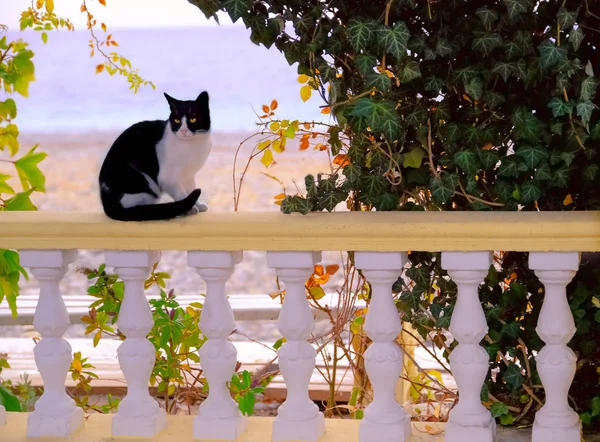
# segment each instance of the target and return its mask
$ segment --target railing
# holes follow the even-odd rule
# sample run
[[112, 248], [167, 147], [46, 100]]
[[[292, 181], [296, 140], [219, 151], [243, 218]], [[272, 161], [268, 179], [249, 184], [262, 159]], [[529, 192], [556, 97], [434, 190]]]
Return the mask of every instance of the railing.
[[[409, 250], [442, 251], [442, 265], [458, 285], [458, 296], [450, 329], [460, 345], [451, 353], [451, 364], [461, 399], [451, 413], [445, 436], [446, 442], [492, 441], [496, 426], [489, 412], [480, 401], [480, 393], [488, 368], [488, 353], [479, 345], [488, 328], [476, 291], [491, 265], [493, 250], [530, 251], [529, 262], [547, 291], [537, 330], [546, 345], [538, 354], [538, 370], [546, 391], [546, 405], [536, 414], [533, 441], [579, 442], [579, 416], [568, 406], [567, 393], [575, 371], [576, 357], [566, 345], [576, 331], [566, 298], [566, 286], [579, 268], [579, 251], [600, 251], [600, 212], [522, 213], [404, 213], [348, 213], [297, 215], [270, 213], [205, 214], [167, 223], [118, 223], [93, 214], [3, 212], [0, 216], [0, 247], [21, 249], [21, 261], [40, 282], [40, 295], [33, 323], [42, 337], [35, 349], [35, 359], [46, 389], [28, 418], [27, 436], [67, 436], [84, 424], [83, 413], [66, 394], [64, 384], [71, 360], [71, 348], [63, 335], [70, 321], [58, 286], [79, 249], [104, 249], [107, 266], [113, 267], [125, 282], [125, 293], [117, 325], [127, 338], [118, 349], [118, 359], [129, 389], [112, 420], [112, 436], [152, 437], [166, 427], [166, 413], [148, 393], [148, 382], [155, 357], [153, 345], [145, 339], [153, 324], [143, 285], [153, 263], [160, 259], [160, 250], [188, 250], [188, 264], [196, 269], [208, 285], [200, 326], [208, 340], [200, 350], [201, 363], [211, 388], [194, 421], [194, 438], [235, 440], [247, 427], [225, 384], [235, 371], [236, 348], [227, 338], [236, 325], [224, 288], [244, 250], [266, 250], [268, 265], [275, 269], [288, 290], [279, 318], [279, 329], [287, 341], [279, 351], [279, 364], [289, 392], [274, 421], [272, 436], [274, 441], [293, 440], [317, 441], [324, 433], [324, 417], [308, 396], [308, 385], [315, 363], [315, 349], [307, 342], [314, 322], [305, 294], [304, 283], [323, 250], [355, 251], [355, 263], [372, 284], [372, 297], [364, 329], [373, 342], [364, 356], [374, 391], [374, 401], [366, 408], [359, 432], [360, 442], [406, 441], [411, 432], [410, 418], [394, 398], [394, 388], [403, 366], [403, 352], [395, 341], [402, 328], [391, 294], [391, 287], [400, 274]], [[4, 410], [0, 408], [0, 420], [6, 421]], [[248, 440], [265, 440], [257, 435]]]

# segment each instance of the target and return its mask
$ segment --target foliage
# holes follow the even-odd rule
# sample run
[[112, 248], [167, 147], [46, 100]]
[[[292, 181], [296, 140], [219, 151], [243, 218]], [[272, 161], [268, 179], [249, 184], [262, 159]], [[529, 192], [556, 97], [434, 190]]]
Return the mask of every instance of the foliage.
[[[166, 291], [166, 282], [170, 277], [169, 273], [157, 271], [157, 263], [143, 286], [148, 290], [155, 286], [159, 289], [160, 297], [149, 301], [151, 308], [154, 325], [147, 338], [156, 348], [156, 359], [150, 379], [150, 384], [157, 387], [158, 394], [162, 396], [166, 411], [174, 414], [183, 406], [189, 406], [195, 402], [206, 397], [209, 386], [198, 365], [199, 361], [198, 351], [207, 339], [198, 327], [203, 304], [199, 301], [183, 307], [178, 301], [174, 290]], [[94, 335], [93, 343], [96, 347], [102, 338], [107, 337], [124, 340], [125, 336], [116, 327], [124, 293], [124, 282], [116, 275], [107, 273], [103, 264], [97, 269], [79, 269], [93, 284], [88, 287], [88, 294], [96, 300], [90, 304], [90, 311], [81, 321], [87, 325], [85, 335]], [[263, 391], [263, 385], [246, 371], [235, 374], [230, 384], [230, 389], [243, 414], [252, 414], [256, 396]], [[92, 380], [97, 378], [92, 366], [80, 354], [76, 354], [70, 369], [72, 379], [78, 382], [77, 387], [85, 392], [90, 392]], [[108, 408], [90, 406], [88, 395], [77, 395], [76, 402], [86, 410], [106, 413], [119, 407], [117, 399], [109, 398]]]
[[[316, 2], [269, 0], [250, 2], [243, 0], [189, 0], [211, 18], [221, 9], [251, 30], [251, 41], [280, 50], [291, 65], [297, 63], [303, 101], [319, 94], [335, 122], [324, 126], [329, 138], [323, 143], [333, 159], [330, 172], [305, 177], [305, 192], [275, 198], [284, 212], [332, 211], [343, 202], [349, 210], [600, 210], [600, 114], [597, 88], [600, 77], [600, 32], [600, 4], [587, 0], [488, 0], [482, 2], [393, 0]], [[533, 355], [543, 345], [534, 331], [545, 291], [527, 264], [527, 253], [499, 253], [480, 291], [490, 328], [483, 345], [491, 356], [490, 373], [481, 396], [502, 424], [527, 423], [544, 399]], [[448, 354], [456, 343], [447, 343], [444, 332], [449, 325], [457, 288], [440, 266], [439, 254], [412, 252], [406, 274], [413, 282], [406, 287], [400, 278], [395, 287], [403, 318]], [[579, 330], [571, 345], [581, 358], [570, 395], [585, 424], [600, 425], [600, 396], [597, 390], [600, 351], [593, 336], [598, 335], [598, 276], [585, 264], [568, 290]], [[281, 137], [281, 120], [267, 122], [259, 134], [271, 136], [271, 144], [258, 144], [265, 150]], [[302, 138], [300, 122], [293, 127], [295, 137]], [[270, 118], [274, 107], [267, 107], [264, 118]]]

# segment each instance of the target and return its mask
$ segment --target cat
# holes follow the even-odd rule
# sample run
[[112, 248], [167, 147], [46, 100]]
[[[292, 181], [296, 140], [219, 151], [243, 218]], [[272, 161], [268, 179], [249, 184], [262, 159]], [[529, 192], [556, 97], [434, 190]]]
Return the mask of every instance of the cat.
[[[195, 176], [205, 163], [211, 150], [212, 144], [210, 134], [211, 125], [208, 92], [204, 91], [193, 101], [180, 101], [164, 93], [170, 109], [169, 120], [143, 121], [135, 124], [124, 131], [115, 141], [106, 155], [99, 174], [100, 196], [104, 211], [109, 218], [120, 221], [142, 221], [165, 220], [209, 210], [206, 205], [198, 201], [201, 191], [195, 187]], [[173, 198], [174, 202], [164, 203], [156, 203], [164, 192]]]

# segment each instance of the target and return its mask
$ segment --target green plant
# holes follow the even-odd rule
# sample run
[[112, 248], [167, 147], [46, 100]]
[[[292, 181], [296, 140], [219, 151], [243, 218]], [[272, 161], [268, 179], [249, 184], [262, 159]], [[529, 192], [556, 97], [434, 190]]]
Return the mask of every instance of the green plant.
[[[251, 41], [280, 50], [291, 65], [297, 63], [303, 101], [309, 100], [313, 92], [322, 98], [323, 112], [331, 114], [335, 122], [325, 125], [326, 147], [332, 158], [330, 171], [305, 177], [305, 189], [276, 199], [285, 213], [332, 210], [343, 202], [349, 210], [600, 210], [600, 95], [596, 93], [600, 72], [600, 4], [587, 0], [485, 0], [480, 2], [392, 0], [343, 0], [331, 2], [291, 0], [190, 0], [209, 18], [221, 9], [251, 30]], [[544, 294], [540, 283], [528, 266], [526, 253], [499, 253], [480, 291], [490, 330], [483, 345], [491, 356], [490, 373], [481, 397], [503, 424], [527, 424], [544, 399], [533, 355], [542, 345], [534, 330]], [[411, 252], [406, 275], [414, 281], [407, 286], [400, 279], [395, 287], [398, 307], [423, 338], [428, 337], [447, 355], [456, 343], [447, 341], [442, 332], [448, 328], [457, 288], [440, 266], [439, 254]], [[571, 345], [581, 359], [571, 393], [573, 403], [588, 428], [600, 426], [600, 392], [597, 387], [600, 352], [594, 337], [600, 328], [598, 309], [598, 273], [585, 261], [568, 290], [579, 330]], [[296, 137], [303, 125], [281, 128], [283, 120], [266, 121], [270, 139], [259, 142], [252, 155], [267, 149], [280, 153], [273, 145], [274, 139]], [[273, 107], [265, 106], [263, 118], [271, 119]], [[268, 167], [272, 152], [262, 154]], [[294, 35], [287, 34], [285, 24], [294, 28]], [[300, 134], [301, 148], [307, 141]]]
[[[157, 271], [157, 263], [143, 286], [147, 290], [157, 285], [160, 294], [159, 298], [150, 300], [154, 326], [148, 335], [149, 341], [156, 347], [156, 361], [149, 381], [152, 386], [156, 386], [165, 408], [170, 413], [175, 413], [183, 405], [189, 406], [207, 396], [208, 384], [200, 368], [193, 365], [200, 363], [198, 351], [206, 340], [198, 326], [203, 304], [198, 301], [184, 307], [179, 304], [174, 290], [166, 291], [166, 282], [170, 277], [169, 273]], [[116, 326], [124, 292], [124, 282], [116, 275], [107, 273], [103, 264], [97, 269], [78, 269], [94, 283], [88, 287], [88, 294], [97, 300], [90, 304], [90, 312], [81, 320], [87, 325], [85, 335], [94, 334], [94, 347], [104, 336], [124, 340], [125, 336], [120, 332]], [[230, 388], [243, 414], [252, 414], [256, 395], [263, 391], [263, 387], [252, 384], [257, 381], [246, 371], [234, 375], [230, 384]], [[72, 378], [77, 381], [84, 393], [91, 391], [91, 382], [98, 377], [93, 371], [94, 367], [81, 358], [81, 354], [76, 354], [71, 367]], [[79, 405], [90, 411], [105, 411], [89, 405], [89, 399], [86, 394], [74, 396]], [[117, 408], [118, 402], [109, 400], [109, 411]]]

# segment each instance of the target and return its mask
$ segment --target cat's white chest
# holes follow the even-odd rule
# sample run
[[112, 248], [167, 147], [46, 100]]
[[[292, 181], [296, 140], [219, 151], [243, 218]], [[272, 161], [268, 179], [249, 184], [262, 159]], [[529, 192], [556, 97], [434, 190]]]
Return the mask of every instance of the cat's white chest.
[[162, 187], [162, 183], [185, 182], [193, 179], [198, 172], [205, 164], [211, 151], [212, 145], [210, 134], [199, 134], [190, 140], [182, 140], [171, 134], [167, 133], [163, 139], [157, 144], [157, 155], [159, 163], [158, 185]]

